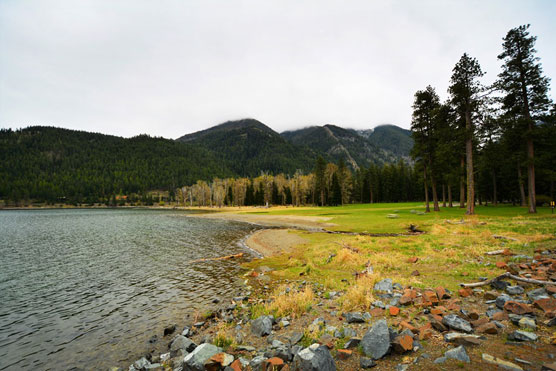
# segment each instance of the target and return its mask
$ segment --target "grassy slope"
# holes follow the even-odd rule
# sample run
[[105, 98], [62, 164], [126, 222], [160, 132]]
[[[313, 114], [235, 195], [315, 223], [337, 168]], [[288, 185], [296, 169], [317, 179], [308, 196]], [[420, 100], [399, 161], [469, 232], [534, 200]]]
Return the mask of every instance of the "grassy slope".
[[[525, 208], [506, 206], [490, 207], [476, 207], [477, 215], [470, 217], [464, 215], [464, 210], [457, 208], [443, 208], [441, 212], [424, 215], [412, 214], [411, 210], [424, 211], [422, 204], [416, 203], [397, 204], [351, 205], [340, 207], [280, 209], [255, 213], [321, 216], [330, 217], [332, 222], [337, 224], [335, 230], [362, 232], [386, 232], [397, 233], [405, 231], [409, 224], [415, 224], [428, 233], [423, 235], [395, 237], [379, 237], [340, 235], [294, 231], [310, 241], [286, 256], [280, 255], [249, 263], [247, 266], [266, 265], [275, 269], [273, 274], [276, 278], [289, 279], [305, 279], [323, 283], [331, 289], [347, 289], [349, 284], [340, 279], [353, 280], [353, 273], [362, 271], [369, 261], [375, 270], [374, 280], [389, 277], [404, 285], [409, 284], [418, 287], [435, 287], [441, 285], [456, 291], [459, 283], [477, 281], [479, 277], [493, 277], [504, 272], [495, 266], [496, 261], [510, 259], [502, 256], [486, 256], [484, 252], [506, 248], [517, 254], [534, 255], [535, 248], [556, 248], [556, 216], [550, 215], [550, 209], [541, 208], [538, 215], [528, 215]], [[517, 241], [494, 239], [494, 233], [518, 239]], [[458, 221], [464, 218], [465, 224], [449, 224], [445, 220]], [[407, 263], [409, 257], [419, 257], [418, 263]], [[386, 216], [393, 213], [400, 215], [398, 219], [390, 219]], [[348, 303], [345, 307], [357, 307], [357, 303]], [[420, 272], [419, 276], [410, 275], [415, 270]], [[358, 253], [344, 247], [358, 248]], [[327, 259], [332, 254], [336, 254], [328, 264]]]

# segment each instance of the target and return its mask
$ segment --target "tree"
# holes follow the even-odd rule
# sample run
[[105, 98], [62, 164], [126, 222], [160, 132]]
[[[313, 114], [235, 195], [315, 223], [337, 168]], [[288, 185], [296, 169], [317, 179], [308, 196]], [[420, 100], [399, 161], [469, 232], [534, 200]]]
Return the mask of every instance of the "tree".
[[481, 104], [481, 99], [480, 94], [484, 89], [479, 80], [484, 74], [477, 60], [464, 53], [454, 68], [450, 86], [448, 90], [451, 96], [451, 102], [455, 109], [458, 115], [458, 120], [465, 123], [465, 142], [466, 162], [467, 184], [467, 209], [466, 214], [470, 215], [474, 215], [475, 189], [473, 159], [473, 152], [475, 137], [475, 120]]
[[423, 174], [425, 193], [426, 211], [430, 213], [430, 208], [428, 200], [428, 190], [427, 177], [431, 178], [431, 183], [433, 194], [434, 211], [439, 211], [438, 198], [436, 188], [436, 180], [434, 172], [433, 161], [435, 153], [436, 142], [435, 115], [440, 106], [439, 98], [434, 88], [429, 85], [425, 89], [416, 92], [414, 98], [413, 110], [411, 128], [414, 144], [412, 152], [412, 156], [421, 162], [423, 169]]
[[325, 177], [326, 163], [322, 156], [319, 156], [316, 162], [315, 169], [314, 174], [315, 172], [315, 188], [314, 193], [318, 198], [318, 200], [314, 200], [318, 203], [322, 206], [324, 206], [325, 200], [325, 195], [326, 181]]
[[534, 142], [535, 120], [549, 111], [551, 103], [548, 96], [549, 84], [549, 79], [543, 75], [539, 58], [535, 56], [536, 51], [534, 47], [536, 37], [530, 35], [528, 31], [529, 25], [523, 25], [516, 28], [511, 29], [503, 39], [503, 51], [497, 58], [504, 61], [502, 72], [498, 75], [497, 86], [505, 93], [501, 100], [503, 109], [506, 114], [516, 118], [516, 123], [519, 127], [526, 144], [527, 152], [527, 169], [529, 208], [529, 213], [536, 213], [535, 171], [534, 156]]

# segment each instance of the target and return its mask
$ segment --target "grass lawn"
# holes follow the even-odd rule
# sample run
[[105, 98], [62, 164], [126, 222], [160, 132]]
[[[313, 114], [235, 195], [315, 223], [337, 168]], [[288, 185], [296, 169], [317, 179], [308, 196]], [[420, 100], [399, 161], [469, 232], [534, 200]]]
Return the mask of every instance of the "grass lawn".
[[[323, 207], [285, 208], [244, 212], [262, 214], [320, 216], [331, 218], [328, 222], [337, 224], [330, 230], [381, 233], [404, 233], [410, 224], [416, 225], [427, 233], [421, 235], [390, 237], [375, 237], [360, 235], [346, 235], [319, 233], [303, 231], [290, 231], [308, 240], [292, 252], [256, 260], [245, 265], [249, 268], [264, 265], [274, 269], [272, 273], [273, 278], [281, 280], [303, 280], [320, 282], [330, 290], [345, 289], [352, 295], [345, 295], [342, 305], [346, 309], [368, 307], [369, 286], [383, 278], [392, 278], [395, 282], [420, 288], [443, 286], [456, 291], [459, 283], [479, 281], [479, 277], [493, 277], [505, 272], [494, 265], [498, 261], [511, 262], [518, 259], [514, 256], [487, 256], [486, 252], [506, 248], [516, 255], [535, 255], [535, 248], [556, 249], [556, 217], [549, 208], [539, 208], [537, 215], [529, 215], [526, 208], [507, 206], [477, 206], [475, 216], [465, 216], [465, 210], [457, 208], [441, 208], [441, 212], [418, 215], [425, 210], [422, 203], [397, 203], [393, 204], [351, 205], [336, 207]], [[359, 283], [354, 280], [354, 273], [363, 271], [369, 263], [373, 268], [375, 273]], [[495, 239], [493, 235], [501, 235], [510, 239]], [[418, 258], [416, 263], [409, 262], [408, 258]], [[397, 218], [388, 218], [388, 214], [397, 214]], [[452, 224], [463, 220], [463, 224]]]

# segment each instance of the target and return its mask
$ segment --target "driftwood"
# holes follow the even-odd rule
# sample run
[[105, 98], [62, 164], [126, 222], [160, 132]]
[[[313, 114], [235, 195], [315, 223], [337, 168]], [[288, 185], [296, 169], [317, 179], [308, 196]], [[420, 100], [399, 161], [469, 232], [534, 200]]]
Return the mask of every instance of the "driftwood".
[[487, 255], [499, 255], [503, 254], [505, 250], [503, 248], [502, 250], [497, 250], [484, 253]]
[[487, 285], [495, 281], [505, 278], [513, 279], [513, 280], [532, 284], [543, 285], [556, 285], [556, 282], [548, 281], [543, 281], [532, 279], [525, 278], [514, 275], [509, 272], [504, 273], [492, 279], [481, 282], [465, 284], [460, 282], [460, 287], [477, 287]]
[[228, 260], [230, 259], [239, 258], [243, 257], [244, 253], [239, 253], [237, 254], [229, 255], [220, 257], [212, 258], [207, 258], [194, 260], [189, 262], [190, 263], [194, 263], [210, 261]]

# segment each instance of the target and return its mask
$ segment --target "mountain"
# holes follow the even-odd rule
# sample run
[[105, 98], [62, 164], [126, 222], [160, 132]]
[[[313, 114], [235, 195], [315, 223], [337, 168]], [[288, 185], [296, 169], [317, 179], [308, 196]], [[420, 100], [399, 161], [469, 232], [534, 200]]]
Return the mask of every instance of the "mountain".
[[254, 119], [244, 119], [236, 121], [229, 121], [211, 128], [183, 136], [177, 139], [178, 142], [193, 144], [210, 152], [221, 161], [228, 168], [235, 173], [245, 176], [255, 176], [260, 175], [261, 171], [268, 171], [272, 173], [282, 173], [292, 174], [298, 169], [308, 171], [313, 168], [318, 153], [304, 145], [299, 145], [290, 143], [269, 127]]
[[369, 141], [377, 146], [398, 156], [408, 158], [413, 147], [413, 140], [411, 136], [411, 131], [399, 127], [394, 125], [382, 125], [376, 127], [368, 137]]
[[200, 179], [209, 180], [216, 176], [222, 177], [237, 175], [223, 165], [219, 159], [211, 152], [194, 144], [180, 143], [168, 139], [151, 137], [143, 135], [127, 139], [108, 135], [50, 127], [35, 126], [15, 131], [2, 129], [0, 133], [0, 199], [7, 198], [14, 200], [29, 198], [53, 202], [63, 200], [69, 202], [86, 200], [93, 202], [117, 194], [141, 193], [156, 189], [172, 190]]
[[362, 167], [367, 167], [371, 164], [379, 164], [395, 162], [401, 158], [408, 158], [412, 143], [409, 131], [393, 125], [380, 126], [374, 129], [362, 130], [345, 129], [334, 125], [326, 125], [322, 126], [314, 126], [292, 131], [285, 131], [280, 135], [295, 145], [305, 144], [323, 154], [329, 159], [336, 162], [342, 159], [354, 169]]

